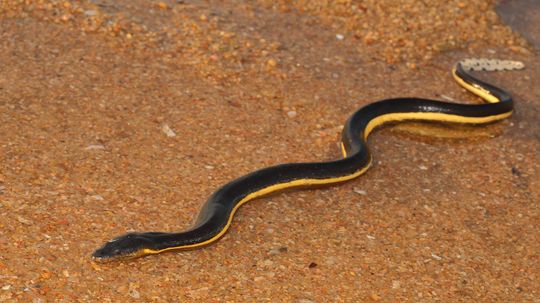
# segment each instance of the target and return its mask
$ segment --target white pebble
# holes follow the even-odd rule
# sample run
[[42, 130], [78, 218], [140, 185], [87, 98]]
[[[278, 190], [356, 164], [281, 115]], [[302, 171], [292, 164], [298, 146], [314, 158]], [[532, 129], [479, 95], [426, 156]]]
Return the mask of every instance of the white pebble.
[[290, 111], [286, 114], [291, 118], [293, 118], [297, 116], [297, 112], [293, 110], [291, 111]]
[[101, 150], [105, 149], [105, 146], [104, 146], [100, 144], [90, 144], [92, 145], [88, 145], [85, 149], [86, 150]]
[[343, 40], [344, 39], [344, 35], [340, 34], [336, 34], [336, 38], [339, 40]]
[[440, 95], [442, 99], [449, 101], [455, 101], [455, 99], [449, 96], [442, 94]]
[[439, 256], [432, 253], [431, 252], [431, 257], [435, 259], [436, 260], [442, 260], [442, 257]]
[[84, 14], [87, 16], [93, 16], [97, 15], [98, 12], [95, 10], [88, 10], [84, 11]]
[[354, 189], [353, 187], [353, 191], [358, 194], [363, 195], [367, 195], [367, 192], [364, 190], [359, 189], [355, 187]]
[[162, 130], [167, 136], [168, 137], [175, 137], [176, 135], [176, 134], [167, 124], [163, 124], [162, 126]]

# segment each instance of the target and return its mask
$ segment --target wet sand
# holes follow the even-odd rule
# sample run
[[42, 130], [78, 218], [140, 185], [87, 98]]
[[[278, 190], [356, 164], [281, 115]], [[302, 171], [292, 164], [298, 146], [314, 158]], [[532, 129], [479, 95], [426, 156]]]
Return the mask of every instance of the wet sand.
[[[2, 1], [0, 12], [0, 302], [419, 302], [540, 302], [540, 240], [539, 105], [540, 55], [537, 48], [501, 22], [491, 1], [434, 1], [430, 8], [412, 1], [299, 1], [291, 4], [286, 1], [223, 2], [219, 1], [28, 1], [21, 5], [18, 1]], [[480, 101], [455, 84], [449, 72], [454, 62], [467, 56], [522, 60], [526, 70], [483, 74], [481, 78], [507, 89], [516, 99], [516, 112], [510, 119], [480, 128], [416, 123], [391, 125], [374, 133], [369, 140], [376, 162], [364, 176], [340, 186], [282, 193], [247, 203], [238, 213], [228, 234], [214, 245], [202, 250], [158, 255], [127, 262], [94, 263], [89, 255], [109, 239], [129, 231], [177, 231], [189, 226], [207, 197], [219, 186], [252, 170], [277, 163], [339, 159], [339, 133], [344, 122], [358, 107], [383, 98], [413, 96], [471, 103]]]

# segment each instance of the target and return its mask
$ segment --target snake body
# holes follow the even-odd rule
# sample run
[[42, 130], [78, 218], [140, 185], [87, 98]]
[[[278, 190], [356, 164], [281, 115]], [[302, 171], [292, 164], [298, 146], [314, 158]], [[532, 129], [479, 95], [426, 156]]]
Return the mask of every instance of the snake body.
[[199, 248], [214, 243], [227, 232], [238, 209], [247, 202], [269, 193], [288, 188], [303, 186], [339, 183], [355, 178], [363, 174], [372, 164], [372, 156], [367, 145], [367, 138], [374, 129], [384, 123], [407, 120], [415, 120], [473, 124], [484, 124], [503, 119], [512, 114], [513, 102], [509, 94], [503, 90], [473, 77], [469, 72], [473, 70], [510, 70], [523, 68], [522, 62], [481, 59], [467, 59], [457, 63], [452, 71], [455, 80], [467, 90], [484, 99], [488, 103], [473, 105], [459, 104], [419, 98], [400, 98], [383, 100], [369, 104], [352, 114], [344, 125], [341, 142], [343, 158], [335, 161], [323, 162], [283, 164], [261, 169], [245, 175], [226, 184], [214, 192], [202, 208], [194, 225], [188, 230], [175, 233], [155, 232], [129, 233], [111, 240], [93, 253], [94, 260], [107, 260], [132, 258], [174, 250], [185, 250]]

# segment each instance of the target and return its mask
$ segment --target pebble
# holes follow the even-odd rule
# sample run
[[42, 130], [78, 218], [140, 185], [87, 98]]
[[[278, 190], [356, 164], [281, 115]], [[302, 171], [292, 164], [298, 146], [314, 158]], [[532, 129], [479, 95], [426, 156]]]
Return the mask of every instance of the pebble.
[[98, 11], [96, 10], [85, 10], [84, 13], [86, 16], [94, 16], [98, 14]]
[[268, 253], [271, 255], [276, 255], [281, 253], [285, 253], [289, 250], [288, 249], [287, 247], [280, 247], [278, 248], [274, 248], [269, 250]]
[[367, 195], [367, 192], [364, 190], [359, 189], [355, 187], [354, 189], [353, 187], [353, 191], [358, 194], [363, 195]]
[[162, 126], [162, 130], [167, 136], [168, 137], [175, 137], [176, 135], [176, 134], [167, 124], [163, 124]]
[[441, 94], [440, 97], [445, 100], [454, 102], [455, 101], [454, 98], [451, 97], [443, 94]]
[[297, 112], [293, 110], [292, 110], [288, 112], [287, 113], [288, 117], [293, 118], [297, 116]]
[[336, 34], [336, 39], [339, 40], [343, 40], [344, 39], [344, 35], [340, 34]]
[[438, 261], [442, 260], [442, 257], [437, 255], [433, 253], [431, 253], [431, 257], [436, 260], [440, 260]]
[[105, 146], [104, 146], [100, 144], [90, 144], [92, 145], [88, 145], [85, 149], [86, 150], [101, 150], [105, 149]]
[[267, 65], [270, 67], [274, 67], [277, 66], [277, 61], [274, 59], [270, 59], [267, 61]]
[[370, 298], [374, 301], [380, 301], [381, 299], [381, 297], [379, 295], [375, 294], [371, 294]]
[[164, 2], [158, 2], [157, 5], [158, 8], [163, 9], [167, 9], [169, 8], [167, 4]]

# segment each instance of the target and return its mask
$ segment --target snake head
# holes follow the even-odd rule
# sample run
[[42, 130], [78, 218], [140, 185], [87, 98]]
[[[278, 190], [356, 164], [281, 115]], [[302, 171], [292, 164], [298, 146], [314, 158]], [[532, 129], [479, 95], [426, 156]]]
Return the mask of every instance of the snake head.
[[153, 243], [151, 239], [140, 233], [128, 233], [107, 242], [102, 247], [98, 249], [92, 254], [92, 258], [97, 261], [108, 261], [122, 259], [133, 259], [148, 254], [147, 249], [151, 248]]

